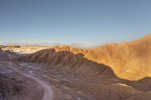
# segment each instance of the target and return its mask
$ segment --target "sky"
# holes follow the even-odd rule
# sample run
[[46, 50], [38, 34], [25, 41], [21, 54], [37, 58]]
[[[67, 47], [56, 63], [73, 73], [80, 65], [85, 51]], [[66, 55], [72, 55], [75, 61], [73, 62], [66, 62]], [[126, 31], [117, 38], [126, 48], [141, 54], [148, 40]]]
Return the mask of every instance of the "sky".
[[0, 43], [54, 43], [69, 44], [74, 43], [93, 44], [95, 45], [108, 43], [115, 42], [132, 41], [144, 36], [146, 34], [151, 33], [151, 0], [0, 0]]

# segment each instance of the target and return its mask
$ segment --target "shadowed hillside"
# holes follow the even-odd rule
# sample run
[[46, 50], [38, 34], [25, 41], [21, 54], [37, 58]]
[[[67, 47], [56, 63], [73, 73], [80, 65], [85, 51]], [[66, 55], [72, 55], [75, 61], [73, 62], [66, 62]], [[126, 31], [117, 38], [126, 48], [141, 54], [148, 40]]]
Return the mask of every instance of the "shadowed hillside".
[[84, 55], [80, 53], [76, 54], [73, 54], [73, 53], [69, 51], [64, 51], [66, 50], [62, 49], [63, 51], [58, 52], [57, 53], [55, 49], [45, 49], [43, 50], [42, 50], [32, 54], [24, 56], [24, 57], [19, 58], [20, 61], [36, 63], [50, 64], [48, 65], [50, 66], [64, 68], [70, 68], [68, 69], [76, 71], [78, 72], [92, 74], [92, 75], [97, 74], [102, 74], [102, 72], [108, 71], [112, 72], [109, 74], [114, 76], [113, 73], [110, 68], [102, 64], [99, 64], [85, 58], [84, 59]]

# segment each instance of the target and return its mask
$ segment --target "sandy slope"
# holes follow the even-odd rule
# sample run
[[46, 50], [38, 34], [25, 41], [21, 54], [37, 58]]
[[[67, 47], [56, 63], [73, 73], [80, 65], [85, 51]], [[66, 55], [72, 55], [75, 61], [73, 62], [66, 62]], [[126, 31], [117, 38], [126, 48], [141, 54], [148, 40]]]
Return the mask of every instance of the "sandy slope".
[[132, 82], [130, 81], [122, 80], [118, 78], [113, 75], [110, 74], [113, 73], [108, 70], [105, 71], [95, 75], [85, 74], [78, 73], [73, 70], [66, 68], [48, 66], [48, 65], [37, 64], [23, 63], [19, 63], [23, 66], [20, 69], [24, 71], [30, 72], [34, 72], [35, 76], [45, 81], [52, 86], [53, 86], [54, 94], [54, 100], [79, 100], [77, 99], [84, 100], [151, 100], [151, 90], [150, 85], [151, 79], [147, 79], [139, 81]]
[[[19, 65], [17, 65], [11, 61], [3, 61], [3, 62], [0, 62], [0, 67], [3, 66], [5, 66], [5, 69], [7, 68], [9, 68], [9, 71], [8, 72], [9, 72], [10, 71], [14, 73], [19, 74], [19, 76], [23, 78], [25, 82], [25, 80], [27, 80], [26, 78], [28, 78], [29, 83], [32, 85], [30, 86], [34, 88], [33, 84], [34, 85], [38, 87], [36, 88], [41, 88], [37, 85], [36, 85], [37, 84], [39, 84], [43, 89], [43, 91], [44, 91], [42, 100], [52, 100], [53, 96], [52, 88], [44, 82], [39, 79], [35, 77], [31, 74], [27, 74], [23, 72], [18, 69], [17, 69]], [[6, 84], [10, 84], [11, 80], [13, 82], [12, 80], [8, 79], [7, 78], [5, 75], [2, 75], [2, 77], [1, 81], [3, 81], [3, 83], [7, 85], [3, 86], [4, 85], [0, 84], [0, 87], [8, 87], [10, 86]], [[0, 60], [8, 60], [9, 58], [9, 52], [8, 54], [2, 50], [0, 48]], [[15, 91], [20, 91], [16, 85], [15, 87], [15, 83], [12, 83], [13, 88], [14, 88], [18, 89]], [[3, 71], [0, 73], [4, 73], [8, 74], [7, 71], [7, 69], [5, 73], [5, 70]], [[2, 92], [7, 91], [10, 89], [6, 90], [5, 88], [5, 90], [1, 92], [4, 94], [4, 93]], [[31, 88], [29, 89], [35, 90], [37, 89], [33, 89]], [[14, 95], [14, 98], [18, 98], [17, 96], [15, 97]], [[12, 79], [15, 79], [16, 80], [17, 75], [15, 78]], [[29, 100], [25, 98], [25, 99], [22, 100]], [[13, 99], [11, 100], [15, 100], [17, 99]], [[31, 95], [34, 94], [33, 92]], [[36, 81], [36, 83], [35, 85], [34, 81], [35, 83]], [[42, 94], [41, 92], [40, 96]], [[4, 62], [5, 62], [6, 63], [2, 63]], [[26, 87], [29, 85], [25, 86]], [[31, 100], [30, 96], [29, 97]], [[11, 77], [13, 77], [12, 75]], [[24, 96], [26, 96], [25, 94]], [[22, 98], [24, 98], [23, 96]]]
[[10, 62], [8, 62], [10, 68], [11, 68], [18, 73], [31, 79], [35, 81], [41, 85], [44, 90], [44, 95], [42, 99], [43, 100], [52, 100], [53, 96], [52, 88], [46, 84], [46, 83], [35, 77], [31, 75], [26, 74], [22, 72], [18, 69], [15, 67], [12, 66], [16, 66], [14, 63]]
[[151, 34], [147, 35], [142, 38], [135, 41], [130, 42], [126, 42], [117, 44], [108, 44], [97, 48], [91, 51], [84, 56], [89, 59], [98, 63], [102, 63], [112, 68], [112, 69], [118, 77], [129, 80], [137, 80], [142, 79], [146, 77], [151, 77]]
[[[15, 69], [12, 67], [16, 67], [16, 64], [14, 64], [12, 62], [4, 61], [0, 61], [0, 93], [1, 95], [2, 93], [2, 98], [0, 94], [0, 98], [0, 99], [13, 100], [41, 100], [41, 99], [43, 96], [44, 90], [41, 86], [41, 85], [31, 78], [25, 76]], [[12, 64], [10, 64], [11, 62]]]

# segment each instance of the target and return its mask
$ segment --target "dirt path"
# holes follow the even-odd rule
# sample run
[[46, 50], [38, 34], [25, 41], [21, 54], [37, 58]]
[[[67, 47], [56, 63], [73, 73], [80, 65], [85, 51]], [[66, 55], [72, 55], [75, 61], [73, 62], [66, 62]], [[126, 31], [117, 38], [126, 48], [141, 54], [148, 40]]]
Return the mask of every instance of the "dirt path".
[[12, 66], [16, 66], [14, 63], [10, 62], [8, 62], [10, 68], [17, 72], [18, 73], [27, 77], [33, 80], [34, 80], [40, 84], [44, 90], [44, 94], [42, 100], [52, 100], [53, 96], [53, 94], [52, 87], [51, 87], [44, 82], [37, 78], [31, 75], [26, 74], [18, 69]]

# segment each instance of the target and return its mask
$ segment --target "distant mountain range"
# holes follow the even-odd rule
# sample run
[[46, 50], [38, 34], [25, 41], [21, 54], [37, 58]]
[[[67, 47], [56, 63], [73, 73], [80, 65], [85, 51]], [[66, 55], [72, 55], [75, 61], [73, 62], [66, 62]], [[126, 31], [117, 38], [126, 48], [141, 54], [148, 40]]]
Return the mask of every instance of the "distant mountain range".
[[[60, 46], [65, 45], [67, 44], [54, 43], [1, 43], [1, 47], [2, 45], [9, 46], [15, 45], [16, 47], [16, 45], [19, 46], [31, 45], [35, 46], [33, 45], [38, 46]], [[80, 43], [72, 43], [67, 45], [69, 45], [69, 46], [73, 47], [86, 48], [95, 48], [99, 46], [99, 45], [90, 44]]]

